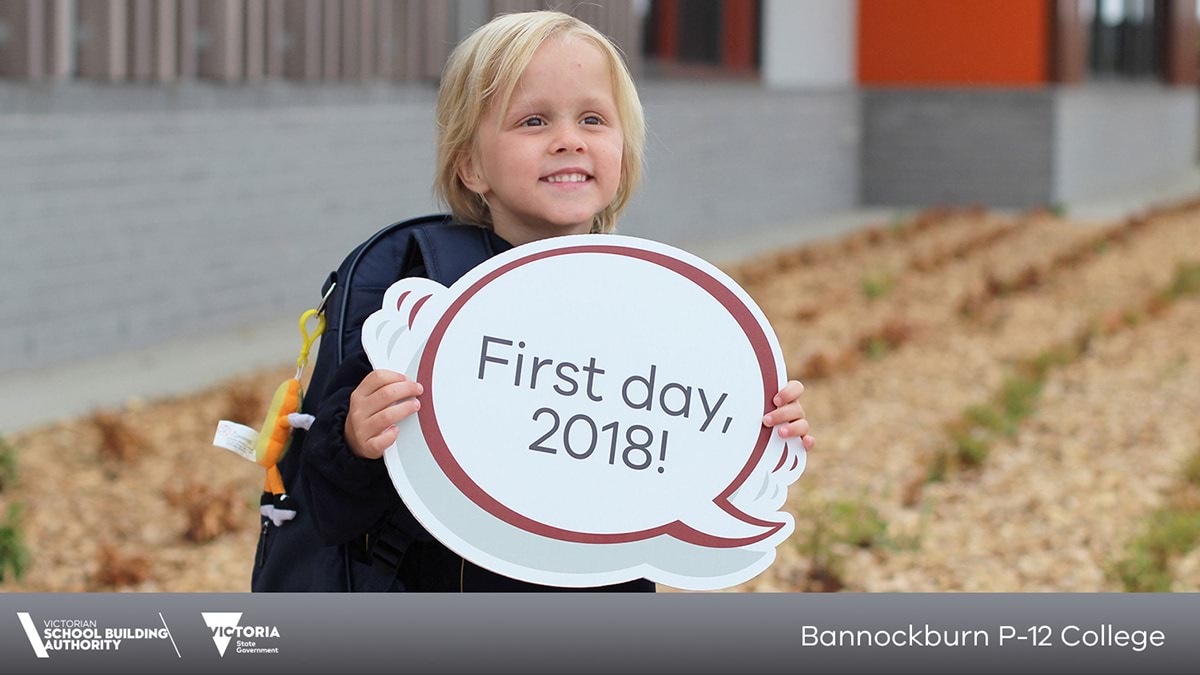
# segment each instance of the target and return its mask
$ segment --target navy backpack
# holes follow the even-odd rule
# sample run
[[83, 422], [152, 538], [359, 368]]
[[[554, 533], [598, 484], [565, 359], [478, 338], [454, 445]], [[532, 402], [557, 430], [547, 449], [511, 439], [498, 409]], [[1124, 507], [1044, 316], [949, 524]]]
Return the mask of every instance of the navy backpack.
[[[434, 215], [395, 223], [382, 229], [352, 251], [326, 281], [321, 290], [327, 322], [309, 384], [303, 397], [302, 412], [315, 412], [327, 394], [326, 387], [340, 364], [359, 344], [361, 326], [366, 317], [381, 307], [384, 293], [391, 284], [410, 273], [415, 263], [423, 264], [426, 277], [448, 287], [469, 270], [495, 254], [487, 229], [452, 223], [448, 215]], [[301, 506], [295, 518], [278, 526], [263, 515], [251, 586], [254, 592], [333, 592], [387, 590], [406, 547], [412, 539], [412, 521], [394, 517], [372, 547], [372, 575], [351, 574], [352, 555], [348, 545], [324, 546], [308, 508], [301, 477], [304, 430], [294, 430], [291, 448], [278, 466], [289, 494]]]

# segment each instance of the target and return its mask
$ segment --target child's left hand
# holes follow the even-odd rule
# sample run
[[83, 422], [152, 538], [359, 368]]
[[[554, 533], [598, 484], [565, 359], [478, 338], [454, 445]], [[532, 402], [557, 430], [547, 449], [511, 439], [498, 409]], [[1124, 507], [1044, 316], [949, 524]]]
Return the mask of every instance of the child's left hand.
[[787, 383], [776, 395], [773, 400], [776, 409], [766, 414], [763, 419], [764, 426], [777, 427], [779, 436], [786, 438], [801, 438], [805, 450], [811, 450], [815, 443], [813, 436], [809, 435], [810, 427], [802, 407], [799, 402], [799, 398], [804, 391], [804, 387], [800, 381], [792, 380]]

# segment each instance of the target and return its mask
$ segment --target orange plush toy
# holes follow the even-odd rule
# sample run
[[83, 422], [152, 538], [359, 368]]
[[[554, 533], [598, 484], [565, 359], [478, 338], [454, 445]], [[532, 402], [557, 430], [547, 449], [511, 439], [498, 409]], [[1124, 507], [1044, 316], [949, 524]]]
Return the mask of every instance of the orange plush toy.
[[[292, 429], [298, 428], [307, 430], [313, 422], [313, 416], [299, 413], [303, 397], [301, 378], [311, 347], [324, 330], [326, 322], [322, 307], [304, 313], [300, 320], [300, 328], [304, 341], [297, 363], [296, 376], [278, 386], [254, 445], [255, 461], [266, 469], [264, 490], [260, 503], [260, 511], [278, 527], [296, 516], [296, 504], [288, 496], [277, 464], [285, 455], [290, 447]], [[306, 328], [307, 321], [314, 316], [319, 320], [315, 331], [310, 335]]]

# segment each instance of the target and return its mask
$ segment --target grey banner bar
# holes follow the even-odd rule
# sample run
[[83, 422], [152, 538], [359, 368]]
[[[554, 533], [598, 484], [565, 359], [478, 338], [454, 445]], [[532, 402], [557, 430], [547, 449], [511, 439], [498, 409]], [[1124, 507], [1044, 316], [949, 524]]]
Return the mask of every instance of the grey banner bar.
[[446, 672], [548, 673], [965, 672], [1193, 672], [1200, 661], [1200, 595], [802, 594], [663, 594], [653, 595], [262, 595], [240, 594], [0, 594], [0, 672], [47, 673], [337, 673]]

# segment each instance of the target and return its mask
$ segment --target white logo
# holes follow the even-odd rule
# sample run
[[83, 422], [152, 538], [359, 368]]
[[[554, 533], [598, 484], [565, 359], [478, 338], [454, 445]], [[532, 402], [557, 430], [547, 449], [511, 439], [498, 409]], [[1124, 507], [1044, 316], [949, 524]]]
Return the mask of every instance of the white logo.
[[30, 642], [38, 658], [48, 658], [48, 653], [28, 612], [19, 612], [18, 616]]
[[223, 629], [236, 627], [241, 617], [241, 612], [201, 612], [207, 625], [212, 631], [212, 636], [218, 650], [222, 657], [231, 638], [230, 634], [226, 633]]
[[211, 631], [214, 642], [222, 658], [232, 638], [238, 638], [236, 653], [278, 653], [278, 647], [259, 647], [253, 639], [266, 638], [280, 638], [277, 626], [264, 626], [260, 625], [240, 626], [241, 612], [201, 612], [205, 622]]
[[17, 612], [18, 617], [38, 659], [49, 658], [50, 652], [65, 651], [117, 651], [129, 641], [152, 640], [170, 640], [178, 658], [179, 652], [160, 611], [159, 615], [163, 628], [135, 627], [102, 627], [96, 619], [58, 618], [41, 621], [43, 629], [40, 633], [29, 612]]

